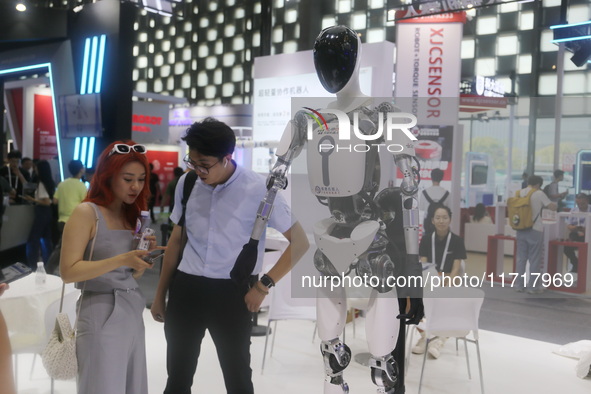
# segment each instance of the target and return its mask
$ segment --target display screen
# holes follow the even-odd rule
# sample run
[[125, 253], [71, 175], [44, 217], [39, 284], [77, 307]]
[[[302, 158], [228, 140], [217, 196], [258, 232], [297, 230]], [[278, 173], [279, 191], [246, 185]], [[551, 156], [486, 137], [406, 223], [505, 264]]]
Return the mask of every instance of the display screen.
[[488, 166], [482, 165], [475, 165], [472, 167], [471, 178], [471, 185], [482, 185], [487, 183]]
[[581, 167], [581, 190], [591, 190], [591, 164], [582, 164]]
[[101, 113], [100, 94], [86, 94], [84, 95], [68, 95], [59, 97], [60, 124], [61, 136], [65, 138], [86, 137], [102, 137], [102, 122]]

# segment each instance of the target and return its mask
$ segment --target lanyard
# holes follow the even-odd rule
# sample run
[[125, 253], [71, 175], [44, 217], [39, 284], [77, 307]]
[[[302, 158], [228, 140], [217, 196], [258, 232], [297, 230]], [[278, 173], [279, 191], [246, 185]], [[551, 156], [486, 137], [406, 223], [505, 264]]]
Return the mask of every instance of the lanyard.
[[[12, 172], [10, 166], [8, 168], [9, 182], [12, 188]], [[14, 189], [17, 189], [18, 187], [18, 185], [19, 179], [17, 175], [15, 179], [15, 184]]]
[[[440, 271], [444, 273], [444, 267], [446, 260], [446, 258], [451, 237], [451, 231], [448, 231], [447, 239], [440, 265]], [[434, 263], [436, 263], [435, 246], [435, 235], [436, 231], [433, 231], [432, 236], [432, 259]]]

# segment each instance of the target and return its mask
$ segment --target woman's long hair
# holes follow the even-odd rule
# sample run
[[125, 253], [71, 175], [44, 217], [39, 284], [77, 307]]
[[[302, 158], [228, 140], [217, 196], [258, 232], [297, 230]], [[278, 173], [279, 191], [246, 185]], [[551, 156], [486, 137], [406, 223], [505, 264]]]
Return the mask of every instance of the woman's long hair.
[[[115, 153], [109, 156], [109, 154], [116, 144], [125, 144], [131, 146], [136, 142], [129, 140], [124, 141], [116, 141], [107, 146], [100, 156], [96, 167], [86, 199], [84, 201], [91, 202], [103, 206], [107, 206], [113, 202], [115, 197], [112, 188], [111, 183], [125, 165], [134, 161], [138, 162], [144, 167], [146, 179], [148, 179], [150, 173], [148, 160], [146, 154], [138, 153], [133, 150], [126, 154]], [[129, 204], [123, 203], [123, 210], [125, 219], [131, 228], [135, 228], [136, 222], [142, 210], [146, 210], [148, 198], [150, 194], [149, 187], [149, 183], [146, 181], [138, 196], [133, 204]]]
[[51, 199], [52, 199], [55, 191], [55, 183], [52, 176], [51, 167], [48, 161], [44, 160], [40, 160], [36, 165], [39, 182], [43, 184], [45, 188]]

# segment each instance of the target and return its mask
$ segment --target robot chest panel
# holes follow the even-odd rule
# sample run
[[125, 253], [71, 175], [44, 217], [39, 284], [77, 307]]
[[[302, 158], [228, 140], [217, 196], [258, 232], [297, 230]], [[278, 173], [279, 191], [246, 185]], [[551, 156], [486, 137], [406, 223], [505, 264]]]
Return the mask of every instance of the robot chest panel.
[[328, 132], [315, 134], [313, 139], [308, 141], [307, 158], [308, 177], [312, 193], [317, 196], [326, 197], [342, 197], [354, 195], [361, 191], [364, 183], [368, 153], [372, 148], [370, 142], [359, 139], [353, 134], [349, 140], [339, 140], [338, 132]]

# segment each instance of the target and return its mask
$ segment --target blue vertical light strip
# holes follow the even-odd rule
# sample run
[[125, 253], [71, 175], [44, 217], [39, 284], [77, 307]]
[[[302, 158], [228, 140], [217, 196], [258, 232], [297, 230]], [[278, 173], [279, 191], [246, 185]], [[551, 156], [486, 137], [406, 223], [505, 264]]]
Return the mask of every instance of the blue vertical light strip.
[[104, 58], [106, 42], [106, 35], [100, 35], [100, 41], [98, 55], [98, 62], [96, 72], [96, 81], [94, 93], [100, 93], [101, 89], [102, 78]]
[[[81, 89], [80, 94], [87, 94], [100, 93], [101, 89], [106, 43], [106, 35], [103, 35], [86, 38], [85, 46], [84, 61], [82, 73]], [[82, 137], [82, 144], [80, 144], [80, 137], [76, 139], [75, 155], [74, 159], [82, 161], [88, 169], [93, 166], [94, 157], [95, 137]]]
[[75, 140], [75, 144], [74, 151], [73, 160], [79, 160], [80, 154], [80, 141], [81, 137], [76, 137]]
[[87, 158], [86, 167], [88, 168], [92, 168], [93, 164], [94, 150], [95, 141], [95, 137], [89, 137], [89, 145]]
[[47, 66], [49, 71], [50, 87], [52, 98], [52, 102], [54, 118], [54, 123], [56, 140], [56, 144], [58, 152], [58, 159], [59, 165], [61, 182], [64, 180], [64, 172], [62, 171], [63, 167], [61, 150], [59, 124], [57, 114], [57, 105], [55, 92], [54, 87], [53, 77], [51, 63], [48, 63]]
[[98, 48], [98, 36], [94, 36], [92, 39], [91, 54], [90, 69], [88, 83], [88, 89], [87, 93], [94, 93], [94, 86], [96, 74], [96, 64]]
[[82, 137], [82, 146], [80, 154], [80, 159], [85, 166], [86, 166], [86, 162], [87, 150], [88, 137]]
[[90, 47], [91, 41], [88, 37], [85, 41], [84, 57], [83, 62], [82, 72], [82, 76], [80, 88], [80, 94], [86, 94], [87, 87], [88, 69], [89, 63], [88, 65], [89, 59]]

